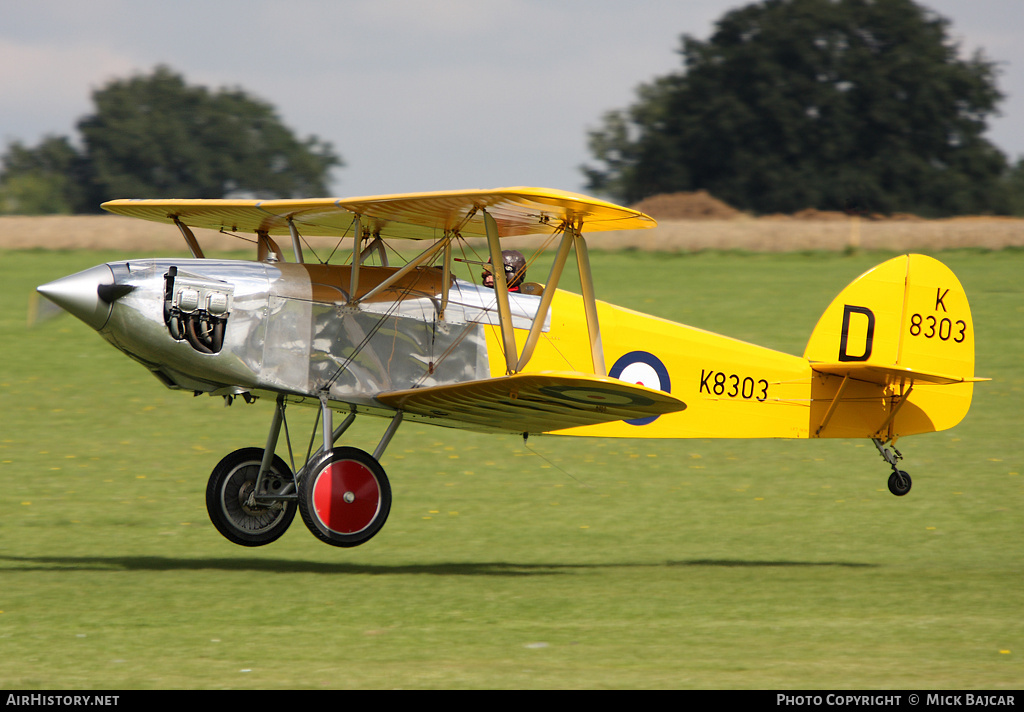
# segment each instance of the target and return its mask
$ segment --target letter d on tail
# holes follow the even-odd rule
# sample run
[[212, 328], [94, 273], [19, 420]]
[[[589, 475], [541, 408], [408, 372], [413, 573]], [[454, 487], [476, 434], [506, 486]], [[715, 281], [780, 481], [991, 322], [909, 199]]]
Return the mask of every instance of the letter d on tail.
[[[875, 322], [875, 315], [871, 310], [865, 307], [845, 305], [844, 310], [838, 360], [842, 362], [857, 362], [866, 361], [871, 357], [874, 336]], [[850, 344], [849, 340], [852, 314], [857, 314], [865, 316], [867, 320], [862, 349], [862, 353], [858, 354], [849, 353]]]

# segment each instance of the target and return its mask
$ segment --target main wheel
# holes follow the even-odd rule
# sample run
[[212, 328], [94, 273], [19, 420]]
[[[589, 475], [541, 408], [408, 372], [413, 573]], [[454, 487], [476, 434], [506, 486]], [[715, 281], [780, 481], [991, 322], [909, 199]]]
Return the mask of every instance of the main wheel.
[[906, 494], [910, 491], [912, 484], [910, 476], [905, 471], [894, 471], [890, 476], [888, 480], [888, 488], [893, 495], [902, 496]]
[[[252, 547], [266, 545], [278, 539], [287, 530], [295, 515], [296, 507], [294, 500], [260, 504], [249, 501], [254, 491], [264, 452], [263, 448], [251, 447], [234, 451], [222, 459], [211, 473], [206, 494], [207, 511], [213, 524], [224, 537], [237, 544]], [[262, 487], [262, 494], [277, 494], [293, 481], [292, 472], [282, 459], [275, 455], [270, 470], [265, 476]]]
[[389, 481], [378, 461], [365, 451], [350, 447], [338, 447], [323, 453], [310, 464], [298, 485], [298, 506], [304, 523], [315, 536], [326, 543], [341, 547], [353, 547], [364, 543], [374, 536], [384, 524], [390, 511], [392, 497]]

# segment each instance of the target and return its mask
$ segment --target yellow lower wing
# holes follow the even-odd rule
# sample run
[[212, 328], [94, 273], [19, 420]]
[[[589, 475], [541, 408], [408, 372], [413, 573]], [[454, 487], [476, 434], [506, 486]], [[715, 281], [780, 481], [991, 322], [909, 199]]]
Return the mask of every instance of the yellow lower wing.
[[685, 403], [670, 394], [608, 378], [572, 372], [545, 372], [520, 374], [458, 384], [390, 392], [376, 396], [380, 402], [415, 416], [461, 427], [521, 433], [539, 433], [614, 421], [639, 419], [684, 410]]

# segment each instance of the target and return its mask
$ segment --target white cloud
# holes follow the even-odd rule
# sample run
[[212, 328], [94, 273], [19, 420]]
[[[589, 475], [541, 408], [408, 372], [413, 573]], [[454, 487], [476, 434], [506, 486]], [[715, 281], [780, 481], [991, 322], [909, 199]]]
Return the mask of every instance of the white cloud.
[[50, 133], [69, 135], [76, 120], [91, 110], [90, 93], [105, 81], [130, 71], [133, 62], [111, 50], [98, 46], [67, 44], [24, 44], [0, 38], [0, 103], [9, 119], [16, 115], [16, 122], [6, 122], [4, 140], [17, 139], [30, 144], [42, 135]]

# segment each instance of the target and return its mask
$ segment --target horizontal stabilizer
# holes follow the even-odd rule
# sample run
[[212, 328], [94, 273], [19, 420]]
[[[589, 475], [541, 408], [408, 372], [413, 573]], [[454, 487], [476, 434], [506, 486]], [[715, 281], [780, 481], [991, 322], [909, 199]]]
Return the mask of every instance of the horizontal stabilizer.
[[875, 364], [825, 363], [812, 363], [811, 367], [815, 372], [844, 377], [848, 376], [853, 379], [885, 386], [891, 385], [921, 383], [945, 385], [968, 382], [977, 382], [991, 380], [986, 378], [958, 376], [928, 372], [896, 366], [888, 367]]
[[573, 372], [546, 372], [514, 375], [457, 384], [389, 392], [376, 396], [380, 402], [410, 414], [447, 421], [464, 427], [520, 433], [539, 433], [614, 421], [639, 419], [684, 410], [686, 406], [684, 402], [667, 393], [609, 378]]

